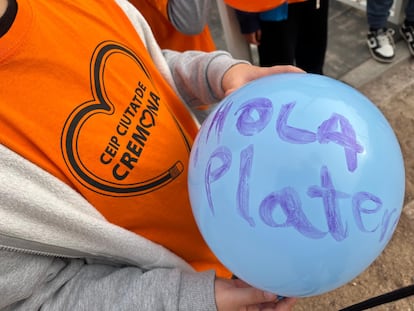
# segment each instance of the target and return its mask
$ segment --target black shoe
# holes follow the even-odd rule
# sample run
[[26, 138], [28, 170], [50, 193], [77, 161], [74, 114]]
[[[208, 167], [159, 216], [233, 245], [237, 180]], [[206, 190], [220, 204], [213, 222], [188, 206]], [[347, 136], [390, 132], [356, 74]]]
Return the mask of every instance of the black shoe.
[[389, 63], [393, 61], [395, 55], [394, 48], [395, 47], [393, 38], [394, 30], [390, 28], [391, 29], [381, 29], [374, 31], [369, 31], [367, 35], [367, 43], [371, 54], [374, 59], [380, 62]]
[[414, 55], [414, 30], [413, 26], [407, 26], [404, 22], [399, 29], [399, 31], [404, 40], [407, 42], [408, 47], [411, 54]]

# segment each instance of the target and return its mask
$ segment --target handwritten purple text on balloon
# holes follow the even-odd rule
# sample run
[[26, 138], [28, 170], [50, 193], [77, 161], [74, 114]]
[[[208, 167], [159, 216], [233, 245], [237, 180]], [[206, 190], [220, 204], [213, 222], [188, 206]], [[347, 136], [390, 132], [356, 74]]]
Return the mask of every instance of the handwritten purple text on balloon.
[[[322, 165], [320, 172], [321, 184], [309, 186], [307, 193], [308, 198], [320, 198], [326, 220], [328, 231], [326, 232], [314, 226], [304, 212], [300, 197], [294, 188], [288, 186], [270, 193], [262, 201], [259, 206], [259, 217], [264, 224], [271, 227], [293, 227], [304, 236], [314, 239], [323, 238], [328, 233], [337, 241], [341, 241], [347, 238], [349, 234], [347, 224], [342, 218], [338, 202], [346, 199], [350, 200], [356, 226], [360, 231], [370, 233], [380, 230], [380, 241], [390, 236], [398, 220], [392, 221], [392, 216], [398, 210], [384, 211], [381, 222], [373, 228], [367, 229], [362, 216], [379, 213], [383, 206], [381, 199], [376, 195], [366, 192], [361, 192], [350, 194], [335, 189], [328, 167]], [[354, 172], [358, 167], [357, 155], [363, 152], [364, 148], [356, 139], [357, 135], [351, 123], [341, 114], [333, 113], [330, 118], [322, 122], [316, 132], [289, 125], [289, 116], [294, 113], [295, 101], [281, 106], [277, 119], [275, 129], [278, 138], [286, 142], [294, 144], [307, 144], [317, 142], [321, 144], [335, 143], [344, 150], [346, 165], [349, 172]], [[234, 114], [237, 118], [235, 125], [239, 134], [243, 136], [253, 136], [258, 134], [268, 126], [271, 121], [274, 111], [273, 105], [270, 99], [261, 97], [248, 100], [241, 105]], [[250, 212], [249, 199], [250, 189], [249, 185], [252, 166], [254, 158], [254, 147], [252, 143], [240, 152], [239, 178], [235, 200], [238, 214], [243, 219], [252, 227], [257, 226]], [[222, 178], [232, 165], [233, 155], [229, 148], [220, 145], [210, 156], [205, 171], [205, 188], [210, 209], [214, 213], [211, 184]], [[215, 138], [219, 141], [228, 115], [232, 106], [232, 101], [221, 107], [215, 114], [207, 132], [206, 143], [212, 138], [211, 133], [215, 133]], [[286, 217], [282, 221], [274, 219], [273, 212], [278, 206]], [[374, 204], [374, 209], [366, 207]]]

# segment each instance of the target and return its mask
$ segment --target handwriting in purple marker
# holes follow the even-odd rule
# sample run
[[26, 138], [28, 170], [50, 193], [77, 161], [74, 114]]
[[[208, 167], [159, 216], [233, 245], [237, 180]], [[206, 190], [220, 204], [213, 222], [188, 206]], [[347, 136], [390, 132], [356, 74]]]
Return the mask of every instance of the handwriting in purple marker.
[[338, 191], [334, 188], [329, 171], [324, 165], [321, 169], [321, 186], [312, 186], [308, 188], [308, 193], [309, 197], [314, 198], [319, 197], [322, 199], [328, 226], [329, 232], [331, 233], [335, 240], [340, 241], [346, 238], [348, 235], [347, 229], [344, 226], [343, 222], [341, 218], [341, 214], [338, 208], [338, 199], [343, 198], [347, 198], [350, 196], [348, 194]]
[[[209, 205], [212, 212], [214, 215], [214, 208], [212, 200], [211, 189], [211, 184], [219, 179], [227, 172], [231, 165], [232, 159], [232, 153], [228, 148], [224, 147], [219, 147], [212, 153], [207, 164], [205, 172], [205, 188]], [[213, 162], [218, 160], [221, 162], [219, 166], [214, 169], [213, 166]]]
[[287, 124], [288, 118], [295, 105], [293, 102], [282, 106], [278, 118], [276, 128], [280, 138], [285, 141], [297, 144], [307, 144], [317, 141], [322, 144], [326, 144], [330, 142], [336, 143], [344, 148], [346, 161], [348, 170], [352, 172], [357, 169], [357, 153], [362, 153], [364, 149], [357, 141], [355, 132], [349, 121], [343, 116], [335, 113], [327, 120], [323, 122], [319, 127], [317, 133], [302, 129], [292, 127]]
[[[342, 115], [335, 113], [327, 120], [323, 121], [315, 132], [295, 127], [288, 124], [288, 119], [296, 104], [295, 101], [281, 106], [276, 123], [276, 131], [279, 138], [284, 141], [294, 144], [307, 144], [317, 142], [321, 144], [334, 143], [340, 146], [344, 149], [345, 157], [347, 168], [350, 172], [354, 172], [358, 168], [357, 157], [357, 153], [361, 153], [365, 150], [358, 142], [356, 138], [356, 134], [350, 122]], [[267, 98], [259, 97], [247, 101], [234, 113], [239, 115], [237, 121], [236, 126], [240, 134], [244, 136], [251, 136], [260, 132], [266, 128], [271, 120], [273, 113], [273, 106], [271, 100]], [[224, 105], [216, 112], [208, 130], [206, 140], [208, 141], [213, 128], [217, 136], [218, 142], [228, 113], [232, 105], [231, 101], [230, 103]]]
[[[324, 237], [327, 234], [316, 228], [307, 218], [302, 208], [302, 204], [299, 196], [295, 190], [291, 187], [286, 187], [278, 191], [273, 192], [264, 198], [260, 205], [259, 211], [260, 217], [264, 223], [272, 227], [287, 227], [291, 226], [293, 227], [304, 236], [316, 239]], [[284, 223], [277, 223], [273, 216], [273, 212], [277, 207], [281, 208], [286, 217]]]
[[[267, 126], [271, 119], [273, 113], [273, 109], [272, 102], [267, 98], [254, 98], [244, 103], [235, 113], [236, 116], [240, 112], [236, 125], [238, 132], [245, 136], [251, 136], [256, 134], [260, 132]], [[253, 117], [254, 114], [257, 114], [257, 117]]]
[[[214, 150], [209, 157], [205, 169], [205, 189], [209, 207], [213, 215], [215, 214], [212, 185], [225, 180], [225, 176], [238, 158], [238, 181], [234, 199], [236, 212], [250, 227], [255, 227], [257, 218], [265, 225], [274, 228], [281, 228], [292, 227], [302, 235], [312, 239], [320, 239], [329, 234], [338, 242], [345, 240], [349, 235], [350, 218], [345, 220], [340, 209], [349, 206], [352, 210], [353, 222], [359, 231], [366, 233], [380, 232], [380, 241], [390, 236], [397, 221], [393, 216], [396, 211], [384, 211], [381, 199], [372, 193], [361, 191], [354, 194], [350, 194], [335, 188], [335, 184], [327, 166], [322, 163], [320, 171], [320, 185], [309, 185], [305, 195], [311, 199], [320, 200], [320, 206], [312, 205], [313, 213], [320, 213], [324, 216], [325, 224], [321, 229], [308, 218], [299, 193], [292, 186], [287, 186], [280, 189], [274, 189], [254, 206], [258, 214], [254, 215], [250, 200], [251, 182], [255, 148], [254, 143], [250, 143], [235, 156], [229, 148], [221, 145]], [[357, 140], [357, 134], [348, 119], [339, 113], [332, 113], [328, 119], [322, 121], [315, 131], [291, 125], [289, 120], [297, 104], [293, 101], [280, 106], [275, 123], [275, 138], [291, 144], [308, 144], [313, 143], [326, 144], [331, 143], [338, 146], [344, 150], [346, 169], [350, 172], [355, 172], [358, 167], [358, 154], [364, 153], [364, 148]], [[269, 98], [258, 97], [246, 101], [233, 113], [236, 118], [234, 126], [242, 137], [250, 137], [259, 134], [267, 128], [271, 122], [274, 114], [274, 106]], [[213, 139], [220, 142], [226, 123], [235, 120], [228, 117], [233, 105], [231, 101], [222, 105], [214, 115], [205, 138], [206, 143]], [[368, 221], [370, 215], [377, 215], [382, 212], [381, 220], [374, 224]], [[276, 209], [280, 209], [281, 213], [276, 220]]]
[[[349, 199], [357, 228], [363, 232], [374, 232], [381, 228], [381, 241], [390, 228], [390, 216], [386, 209], [380, 222], [372, 230], [367, 230], [363, 220], [362, 214], [374, 214], [382, 212], [382, 200], [369, 192], [361, 192], [351, 195], [335, 189], [334, 185], [327, 167], [322, 166], [320, 176], [321, 184], [309, 186], [307, 193], [308, 197], [321, 199], [321, 208], [324, 214], [328, 231], [326, 232], [312, 224], [305, 214], [299, 194], [291, 187], [286, 187], [272, 192], [263, 198], [259, 205], [259, 216], [263, 223], [270, 227], [292, 227], [307, 238], [318, 239], [322, 238], [329, 232], [336, 241], [342, 241], [348, 237], [347, 225], [340, 213], [338, 199]], [[250, 211], [249, 199], [250, 189], [250, 172], [254, 153], [253, 144], [241, 151], [238, 188], [235, 200], [237, 213], [252, 227], [257, 226]], [[214, 215], [214, 203], [212, 199], [211, 184], [221, 179], [232, 165], [231, 151], [223, 147], [218, 147], [211, 156], [206, 169], [206, 191], [210, 208]], [[273, 216], [275, 208], [281, 208], [285, 218], [277, 220]], [[221, 161], [221, 165], [214, 170], [210, 169], [212, 161], [218, 157]], [[364, 208], [363, 204], [372, 204], [376, 207], [372, 209]]]
[[213, 117], [213, 119], [207, 132], [206, 141], [208, 141], [210, 137], [210, 135], [214, 128], [215, 132], [217, 136], [217, 141], [220, 141], [220, 135], [222, 131], [227, 116], [232, 106], [232, 102], [228, 102], [228, 103], [221, 106], [218, 109], [215, 113]]
[[253, 145], [249, 145], [246, 149], [242, 150], [240, 157], [240, 163], [239, 176], [240, 176], [238, 185], [236, 203], [237, 201], [237, 209], [239, 213], [251, 226], [255, 225], [253, 218], [249, 216], [249, 182], [253, 160], [253, 153], [254, 155]]

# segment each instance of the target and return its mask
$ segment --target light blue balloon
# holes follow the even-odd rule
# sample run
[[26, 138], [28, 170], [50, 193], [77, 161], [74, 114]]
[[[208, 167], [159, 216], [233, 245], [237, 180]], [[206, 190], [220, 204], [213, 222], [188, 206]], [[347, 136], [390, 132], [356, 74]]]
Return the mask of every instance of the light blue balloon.
[[342, 286], [363, 272], [381, 253], [391, 238], [400, 217], [404, 196], [405, 179], [403, 159], [398, 141], [390, 125], [378, 108], [354, 88], [328, 77], [310, 74], [288, 73], [270, 76], [253, 81], [225, 98], [204, 122], [194, 144], [190, 158], [188, 184], [193, 213], [202, 235], [211, 249], [223, 264], [241, 279], [255, 287], [289, 297], [302, 297], [318, 295]]

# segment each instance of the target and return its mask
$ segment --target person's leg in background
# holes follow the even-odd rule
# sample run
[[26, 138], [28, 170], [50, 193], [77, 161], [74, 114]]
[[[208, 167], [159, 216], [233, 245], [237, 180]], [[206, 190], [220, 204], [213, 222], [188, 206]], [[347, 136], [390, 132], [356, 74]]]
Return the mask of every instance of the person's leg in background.
[[411, 55], [414, 55], [414, 0], [408, 0], [408, 1], [405, 8], [405, 19], [399, 30], [401, 35], [403, 38], [407, 43]]
[[276, 65], [294, 65], [295, 61], [295, 49], [297, 42], [297, 35], [298, 29], [295, 21], [290, 16], [289, 7], [288, 12], [288, 18], [281, 21], [261, 21], [261, 29], [262, 33], [261, 42], [258, 48], [260, 62], [260, 66], [265, 67]]
[[367, 0], [367, 4], [366, 13], [369, 30], [367, 37], [367, 43], [371, 54], [374, 59], [380, 62], [388, 63], [393, 61], [395, 55], [394, 48], [394, 41], [393, 39], [394, 29], [387, 29], [387, 22], [393, 2], [393, 0]]
[[299, 24], [299, 31], [296, 50], [296, 66], [297, 66], [309, 73], [323, 74], [323, 68], [327, 48], [328, 28], [328, 22], [329, 0], [306, 0], [308, 1], [292, 4], [291, 3], [289, 14], [295, 15], [295, 18]]

